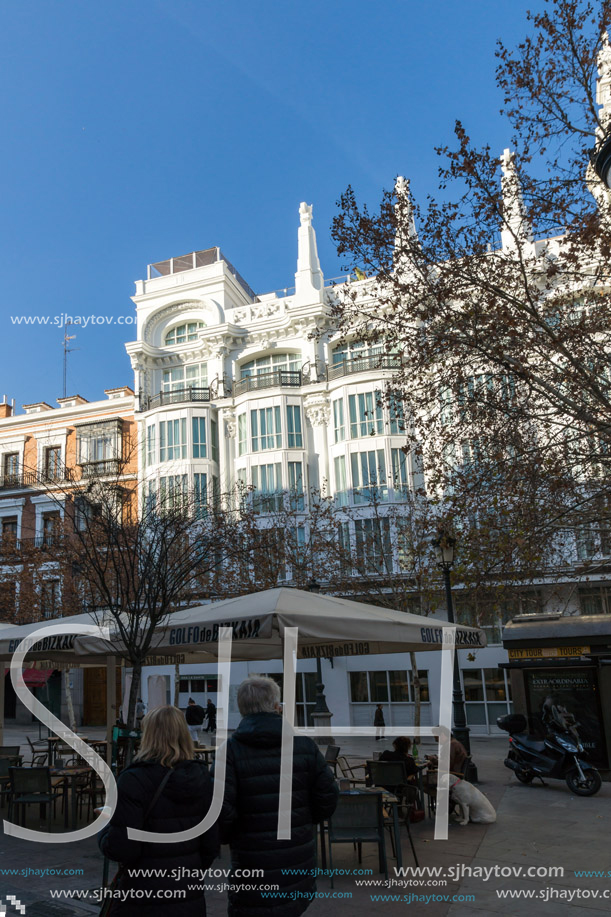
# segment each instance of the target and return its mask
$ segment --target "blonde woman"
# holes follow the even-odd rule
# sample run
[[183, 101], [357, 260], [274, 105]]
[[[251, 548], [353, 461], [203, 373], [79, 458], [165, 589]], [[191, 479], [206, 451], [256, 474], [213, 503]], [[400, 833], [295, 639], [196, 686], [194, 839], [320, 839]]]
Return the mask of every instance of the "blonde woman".
[[[183, 714], [176, 707], [164, 706], [151, 711], [143, 718], [141, 747], [133, 763], [118, 778], [118, 801], [116, 810], [109, 824], [98, 836], [99, 847], [105, 855], [122, 865], [118, 887], [123, 893], [121, 901], [115, 901], [110, 913], [124, 917], [196, 917], [204, 917], [206, 911], [203, 891], [194, 890], [199, 883], [188, 877], [190, 870], [203, 870], [210, 866], [219, 851], [217, 826], [192, 841], [177, 843], [146, 843], [127, 839], [127, 827], [162, 833], [172, 833], [192, 827], [201, 821], [209, 808], [212, 796], [212, 783], [206, 765], [194, 759], [194, 746]], [[149, 871], [145, 878], [139, 870]]]

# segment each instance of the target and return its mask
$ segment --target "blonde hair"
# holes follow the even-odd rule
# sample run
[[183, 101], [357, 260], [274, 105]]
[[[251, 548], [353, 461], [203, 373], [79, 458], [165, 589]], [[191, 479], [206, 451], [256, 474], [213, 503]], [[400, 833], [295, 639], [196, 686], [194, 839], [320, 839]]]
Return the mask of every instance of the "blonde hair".
[[171, 767], [184, 760], [192, 760], [194, 756], [194, 745], [184, 717], [180, 710], [173, 706], [161, 706], [147, 713], [142, 720], [142, 738], [138, 754], [134, 757], [134, 762], [155, 761], [167, 767]]

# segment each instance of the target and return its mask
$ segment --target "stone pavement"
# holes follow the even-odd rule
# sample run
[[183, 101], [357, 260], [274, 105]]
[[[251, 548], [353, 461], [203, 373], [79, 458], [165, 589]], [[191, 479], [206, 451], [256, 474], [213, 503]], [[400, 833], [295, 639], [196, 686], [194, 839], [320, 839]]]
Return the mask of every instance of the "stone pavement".
[[[597, 796], [587, 799], [573, 797], [564, 783], [552, 780], [547, 787], [521, 785], [502, 763], [507, 745], [506, 738], [473, 738], [471, 747], [479, 770], [480, 786], [498, 810], [498, 820], [494, 826], [450, 825], [448, 841], [433, 841], [434, 821], [428, 819], [412, 827], [421, 867], [453, 868], [452, 875], [410, 877], [411, 885], [391, 888], [357, 886], [355, 876], [336, 876], [333, 892], [353, 895], [349, 898], [315, 900], [306, 913], [311, 917], [353, 915], [400, 913], [408, 907], [429, 917], [463, 917], [468, 914], [546, 915], [591, 914], [609, 909], [610, 898], [604, 899], [555, 897], [550, 900], [497, 898], [497, 891], [522, 891], [545, 895], [548, 885], [556, 896], [586, 890], [611, 893], [611, 848], [608, 829], [611, 821], [611, 784], [605, 783]], [[103, 863], [94, 839], [78, 844], [36, 844], [0, 835], [0, 900], [15, 894], [26, 906], [26, 917], [74, 917], [98, 913], [99, 908], [83, 901], [51, 898], [50, 889], [87, 890], [100, 885]], [[494, 867], [512, 870], [552, 866], [562, 868], [565, 874], [554, 877], [493, 876]], [[345, 741], [342, 752], [365, 758], [373, 743], [378, 751], [390, 745], [390, 740], [378, 744], [356, 737]], [[348, 870], [359, 866], [351, 844], [334, 847], [334, 866]], [[226, 915], [226, 894], [212, 891], [207, 896], [208, 917]], [[375, 848], [365, 844], [362, 867], [373, 870], [367, 880], [384, 880], [378, 873]], [[444, 897], [438, 900], [372, 900], [373, 895]], [[575, 870], [609, 870], [609, 878], [582, 878], [574, 876]], [[490, 879], [456, 873], [468, 867], [487, 868]], [[404, 867], [414, 865], [405, 833], [402, 828]], [[332, 892], [328, 877], [318, 878], [318, 893]], [[6, 745], [25, 735], [23, 727], [5, 735]], [[213, 867], [229, 868], [227, 848]], [[54, 870], [53, 875], [26, 875], [26, 870]], [[451, 896], [473, 896], [473, 900], [451, 902]], [[82, 874], [69, 875], [66, 870], [82, 870]], [[392, 879], [394, 860], [388, 860]], [[424, 745], [423, 753], [433, 749]]]

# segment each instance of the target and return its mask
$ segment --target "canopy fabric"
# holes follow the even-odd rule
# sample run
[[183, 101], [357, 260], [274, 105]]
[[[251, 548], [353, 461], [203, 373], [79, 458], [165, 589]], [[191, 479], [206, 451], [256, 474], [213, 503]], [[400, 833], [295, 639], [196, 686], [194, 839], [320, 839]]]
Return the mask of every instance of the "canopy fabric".
[[[22, 669], [22, 673], [25, 685], [29, 687], [41, 687], [45, 685], [53, 672], [53, 669], [40, 669], [33, 667]], [[4, 668], [5, 676], [9, 672], [9, 668]]]
[[[176, 612], [158, 627], [151, 652], [170, 656], [182, 654], [195, 655], [202, 663], [217, 659], [219, 627], [230, 626], [233, 632], [232, 660], [241, 661], [281, 658], [285, 628], [299, 628], [298, 658], [308, 658], [439, 650], [448, 642], [447, 621], [407, 613], [326, 595], [289, 588], [278, 588]], [[120, 654], [125, 650], [117, 638], [106, 641], [94, 637], [82, 636], [76, 639], [74, 646], [77, 655], [87, 656]], [[481, 648], [486, 646], [486, 638], [482, 629], [457, 625], [456, 643], [459, 648]]]
[[[50, 627], [59, 623], [92, 624], [99, 624], [99, 615], [86, 613], [62, 618], [50, 619], [21, 625], [15, 625], [0, 629], [0, 659], [10, 661], [13, 653], [21, 641], [35, 631], [46, 627]], [[63, 635], [50, 637], [38, 643], [28, 654], [28, 659], [49, 659], [55, 661], [74, 661], [75, 654], [74, 645], [77, 635]]]

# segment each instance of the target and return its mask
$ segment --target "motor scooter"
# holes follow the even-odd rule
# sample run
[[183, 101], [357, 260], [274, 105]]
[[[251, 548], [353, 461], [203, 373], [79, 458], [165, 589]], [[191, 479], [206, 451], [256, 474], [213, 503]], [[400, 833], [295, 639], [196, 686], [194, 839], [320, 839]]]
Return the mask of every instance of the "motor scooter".
[[527, 721], [522, 714], [510, 714], [497, 718], [497, 725], [509, 734], [510, 749], [504, 761], [505, 766], [514, 771], [518, 779], [525, 784], [530, 784], [536, 777], [544, 784], [543, 778], [564, 779], [568, 787], [576, 796], [592, 796], [599, 791], [602, 781], [599, 772], [591, 765], [578, 756], [584, 753], [583, 746], [573, 730], [565, 731], [547, 726], [548, 732], [543, 740], [526, 735]]

